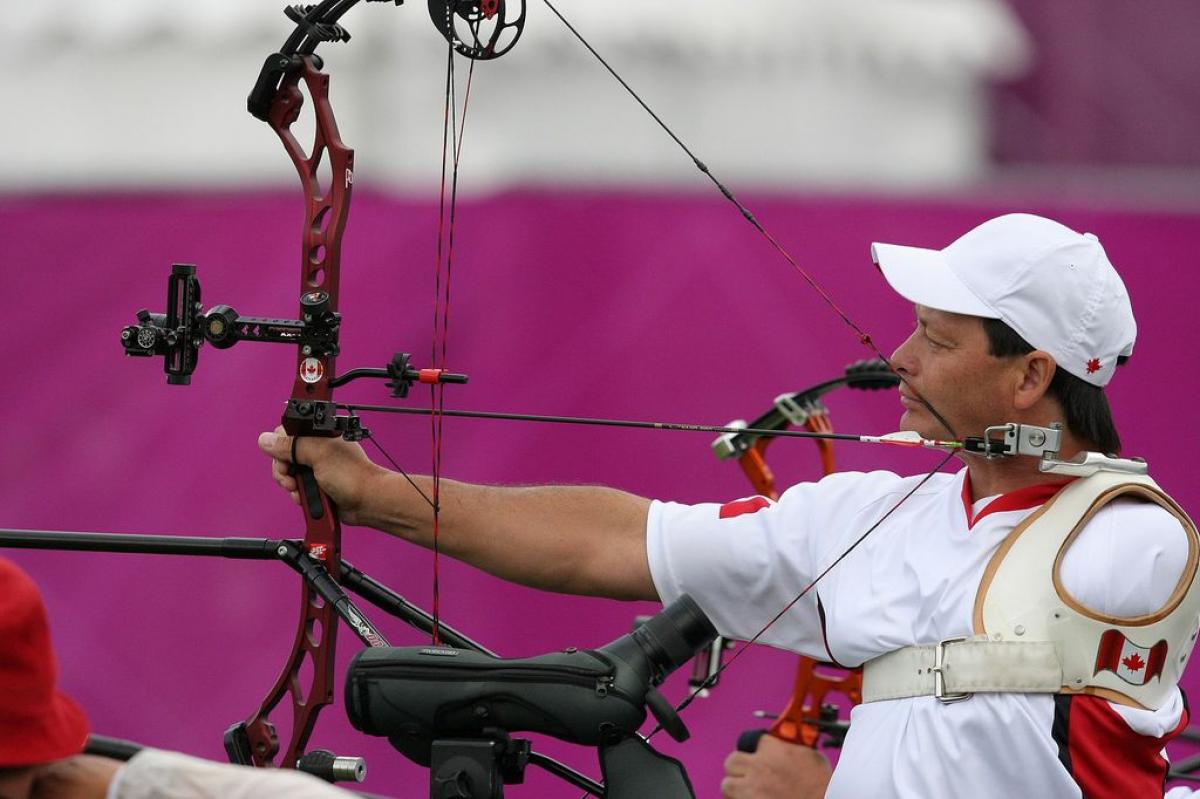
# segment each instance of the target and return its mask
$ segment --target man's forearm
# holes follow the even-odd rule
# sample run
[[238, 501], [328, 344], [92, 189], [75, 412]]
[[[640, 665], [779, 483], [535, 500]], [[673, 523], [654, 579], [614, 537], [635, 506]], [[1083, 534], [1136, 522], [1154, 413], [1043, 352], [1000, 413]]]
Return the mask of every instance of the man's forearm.
[[[657, 599], [646, 558], [645, 529], [650, 500], [614, 489], [592, 486], [501, 487], [476, 485], [443, 479], [440, 486], [439, 550], [509, 581], [556, 592], [597, 595], [623, 599]], [[381, 472], [365, 493], [357, 521], [425, 547], [433, 547], [432, 509], [401, 474]], [[432, 498], [432, 480], [415, 476], [413, 480], [427, 498]]]

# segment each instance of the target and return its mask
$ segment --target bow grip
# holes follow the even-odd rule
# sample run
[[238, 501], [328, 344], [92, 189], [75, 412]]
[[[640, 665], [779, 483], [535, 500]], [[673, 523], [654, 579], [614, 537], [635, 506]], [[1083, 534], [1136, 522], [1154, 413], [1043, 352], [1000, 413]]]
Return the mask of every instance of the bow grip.
[[290, 459], [288, 474], [297, 478], [299, 491], [307, 516], [313, 520], [319, 520], [323, 518], [325, 513], [321, 490], [311, 466], [299, 463], [297, 457], [298, 444], [303, 435], [313, 435], [312, 430], [302, 434], [299, 430], [289, 430], [288, 419], [284, 419], [285, 430], [292, 436]]

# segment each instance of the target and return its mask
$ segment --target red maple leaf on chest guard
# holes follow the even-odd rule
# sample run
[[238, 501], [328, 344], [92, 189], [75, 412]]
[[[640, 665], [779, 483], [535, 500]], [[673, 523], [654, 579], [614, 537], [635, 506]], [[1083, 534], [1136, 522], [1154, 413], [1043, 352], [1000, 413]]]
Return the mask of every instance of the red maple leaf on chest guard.
[[1141, 670], [1145, 664], [1137, 653], [1135, 653], [1130, 656], [1123, 659], [1122, 663], [1129, 671], [1136, 672]]

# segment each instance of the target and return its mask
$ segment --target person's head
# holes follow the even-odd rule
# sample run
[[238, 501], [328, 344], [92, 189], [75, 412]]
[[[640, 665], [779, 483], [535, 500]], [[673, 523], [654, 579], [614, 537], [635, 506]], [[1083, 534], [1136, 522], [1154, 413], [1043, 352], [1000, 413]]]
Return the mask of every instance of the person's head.
[[13, 562], [0, 557], [0, 794], [21, 795], [18, 790], [31, 779], [31, 768], [80, 754], [86, 744], [88, 725], [85, 715], [77, 704], [57, 687], [57, 663], [52, 649], [46, 612], [40, 592], [30, 577]]
[[1121, 447], [1102, 388], [1131, 353], [1137, 329], [1125, 287], [1095, 235], [1078, 233], [1056, 222], [1026, 214], [1011, 214], [986, 221], [941, 251], [877, 243], [872, 248], [873, 258], [894, 290], [917, 305], [918, 329], [895, 353], [894, 364], [907, 381], [901, 392], [906, 409], [902, 424], [930, 435], [947, 433], [927, 407], [912, 396], [915, 391], [943, 416], [957, 436], [981, 435], [985, 426], [1013, 422], [1044, 424], [1061, 420], [1071, 435], [1088, 447], [1114, 453]]

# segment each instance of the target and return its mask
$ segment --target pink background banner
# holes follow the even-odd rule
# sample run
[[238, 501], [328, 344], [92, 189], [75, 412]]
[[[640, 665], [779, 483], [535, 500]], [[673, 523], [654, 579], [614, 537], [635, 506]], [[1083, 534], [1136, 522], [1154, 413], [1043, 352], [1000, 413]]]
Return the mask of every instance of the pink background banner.
[[[245, 342], [226, 352], [205, 347], [190, 388], [166, 386], [160, 361], [123, 358], [117, 334], [140, 307], [161, 311], [171, 262], [197, 263], [206, 305], [229, 304], [245, 315], [291, 317], [297, 314], [300, 207], [298, 195], [235, 193], [80, 196], [12, 196], [0, 199], [8, 397], [0, 471], [0, 527], [223, 536], [300, 537], [301, 515], [273, 484], [254, 438], [277, 424], [295, 360], [290, 348]], [[446, 391], [450, 408], [720, 424], [765, 412], [775, 396], [837, 376], [848, 363], [872, 355], [790, 267], [719, 198], [687, 195], [521, 191], [463, 202], [459, 209], [450, 316], [449, 366], [472, 379]], [[97, 732], [221, 759], [221, 732], [252, 713], [282, 666], [295, 631], [298, 577], [280, 564], [213, 559], [8, 550], [38, 581], [47, 596], [64, 687], [85, 706]], [[1020, 198], [898, 200], [773, 196], [747, 198], [763, 222], [888, 353], [912, 329], [912, 308], [890, 292], [869, 261], [871, 240], [940, 247], [987, 217], [1016, 209], [1043, 213], [1100, 236], [1128, 283], [1140, 324], [1138, 348], [1109, 391], [1128, 454], [1147, 458], [1158, 481], [1187, 508], [1200, 508], [1200, 494], [1187, 463], [1200, 444], [1192, 409], [1199, 386], [1194, 337], [1200, 214], [1100, 208], [1083, 201], [1025, 203]], [[685, 501], [726, 500], [752, 493], [737, 467], [712, 457], [709, 434], [584, 428], [446, 419], [443, 472], [453, 478], [500, 483], [601, 483], [656, 497]], [[361, 191], [355, 200], [343, 249], [341, 369], [383, 365], [399, 350], [427, 365], [431, 338], [436, 204]], [[635, 615], [656, 611], [653, 605], [555, 596], [503, 583], [457, 563], [442, 562], [443, 619], [506, 656], [526, 656], [569, 646], [596, 647], [628, 631]], [[694, 738], [682, 746], [657, 738], [662, 749], [685, 760], [700, 797], [717, 797], [722, 763], [741, 730], [762, 725], [751, 713], [781, 709], [791, 688], [795, 656], [760, 648], [738, 661], [714, 692], [684, 713]], [[339, 697], [325, 712], [310, 745], [368, 757], [367, 790], [398, 797], [425, 797], [427, 776], [383, 742], [350, 729]], [[348, 528], [345, 558], [419, 605], [430, 605], [431, 555], [376, 531]], [[827, 397], [836, 430], [877, 434], [892, 431], [901, 409], [894, 393], [838, 392]], [[429, 471], [428, 420], [375, 415], [365, 423], [407, 471]], [[937, 454], [846, 444], [837, 449], [842, 469], [932, 469]], [[784, 484], [820, 476], [816, 451], [807, 441], [783, 441], [772, 446], [772, 466]], [[527, 786], [510, 788], [511, 796], [578, 796], [578, 792], [531, 769]], [[594, 753], [536, 737], [535, 746], [596, 776]], [[354, 383], [337, 394], [345, 402], [389, 403], [381, 384]], [[423, 643], [415, 631], [370, 612], [394, 645]], [[359, 643], [344, 629], [339, 644], [339, 678]], [[677, 702], [685, 693], [678, 674], [665, 690]], [[407, 405], [428, 405], [427, 392], [415, 390]]]

